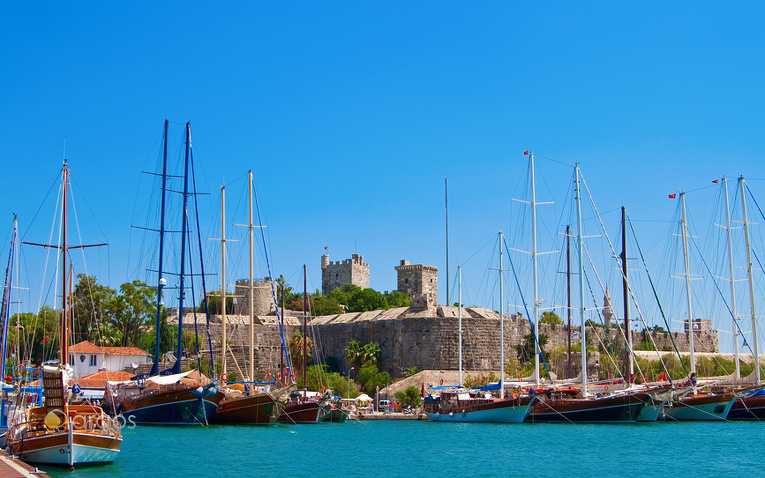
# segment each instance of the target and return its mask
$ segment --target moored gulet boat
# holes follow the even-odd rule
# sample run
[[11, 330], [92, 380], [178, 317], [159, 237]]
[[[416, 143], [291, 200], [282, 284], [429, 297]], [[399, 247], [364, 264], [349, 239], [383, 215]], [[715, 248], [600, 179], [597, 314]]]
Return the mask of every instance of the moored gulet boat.
[[[223, 396], [218, 390], [217, 383], [201, 375], [190, 379], [191, 372], [181, 373], [184, 298], [186, 292], [184, 285], [187, 244], [188, 208], [188, 197], [196, 192], [189, 192], [190, 173], [191, 147], [190, 124], [186, 123], [184, 182], [182, 195], [180, 269], [179, 280], [179, 309], [176, 360], [171, 369], [160, 372], [160, 327], [163, 303], [162, 294], [167, 281], [163, 276], [163, 267], [165, 224], [165, 195], [167, 191], [167, 150], [168, 120], [164, 124], [164, 142], [161, 193], [161, 207], [159, 235], [159, 257], [157, 291], [156, 334], [156, 346], [152, 371], [146, 376], [137, 376], [128, 383], [110, 384], [104, 396], [104, 402], [114, 415], [123, 415], [126, 420], [143, 425], [206, 425], [214, 415]], [[204, 269], [200, 275], [204, 281]]]
[[726, 393], [699, 392], [696, 385], [696, 365], [695, 361], [693, 315], [688, 240], [688, 232], [685, 203], [685, 193], [681, 191], [680, 196], [682, 218], [681, 223], [681, 231], [685, 270], [685, 277], [688, 314], [688, 331], [690, 358], [690, 379], [689, 388], [677, 391], [673, 399], [665, 404], [660, 419], [672, 421], [714, 421], [725, 420], [736, 398], [734, 394]]
[[[455, 422], [518, 423], [524, 422], [530, 412], [537, 397], [517, 391], [505, 397], [504, 373], [500, 371], [500, 378], [497, 388], [500, 397], [494, 397], [490, 391], [480, 390], [469, 390], [462, 387], [462, 303], [461, 266], [458, 266], [459, 287], [458, 310], [459, 332], [459, 379], [460, 383], [458, 387], [437, 387], [438, 393], [427, 396], [423, 401], [423, 411], [432, 421]], [[500, 231], [498, 235], [499, 253], [499, 304], [503, 303], [502, 273], [503, 269], [503, 235]], [[503, 311], [500, 307], [500, 363], [503, 367], [504, 361]]]
[[42, 406], [31, 407], [12, 417], [6, 440], [9, 452], [28, 462], [74, 466], [78, 464], [112, 462], [119, 453], [122, 440], [119, 421], [110, 418], [99, 406], [85, 405], [69, 405], [67, 387], [71, 370], [69, 363], [70, 298], [68, 292], [68, 251], [73, 248], [84, 248], [93, 246], [67, 246], [67, 195], [69, 184], [69, 170], [65, 161], [63, 166], [61, 244], [43, 246], [59, 249], [62, 254], [62, 308], [60, 322], [59, 364], [42, 366], [42, 383], [45, 397]]
[[[566, 388], [549, 390], [539, 389], [540, 400], [536, 402], [526, 421], [532, 422], [606, 423], [635, 423], [642, 410], [651, 398], [649, 393], [642, 391], [622, 391], [621, 393], [607, 396], [593, 396], [588, 392], [585, 307], [584, 294], [585, 287], [584, 283], [583, 230], [582, 221], [580, 179], [581, 174], [578, 163], [575, 167], [575, 205], [576, 203], [579, 279], [579, 301], [581, 349], [582, 361], [581, 388]], [[533, 153], [529, 151], [532, 183], [532, 191], [534, 191], [533, 177]], [[538, 376], [538, 365], [534, 375]]]
[[[223, 388], [224, 398], [220, 403], [214, 419], [214, 423], [227, 424], [268, 425], [275, 421], [281, 414], [283, 406], [276, 398], [282, 394], [284, 390], [270, 391], [270, 384], [266, 384], [266, 389], [259, 392], [255, 390], [254, 373], [254, 338], [253, 334], [254, 320], [253, 289], [253, 262], [254, 258], [253, 243], [253, 231], [255, 227], [253, 223], [253, 175], [250, 169], [248, 177], [249, 221], [248, 227], [249, 237], [249, 307], [250, 341], [249, 345], [250, 353], [249, 381], [245, 386], [238, 384]], [[227, 354], [226, 279], [226, 274], [225, 191], [225, 187], [221, 187], [221, 221], [222, 225], [221, 232], [222, 259], [221, 276], [222, 331], [221, 378], [224, 383], [228, 380], [227, 369]]]

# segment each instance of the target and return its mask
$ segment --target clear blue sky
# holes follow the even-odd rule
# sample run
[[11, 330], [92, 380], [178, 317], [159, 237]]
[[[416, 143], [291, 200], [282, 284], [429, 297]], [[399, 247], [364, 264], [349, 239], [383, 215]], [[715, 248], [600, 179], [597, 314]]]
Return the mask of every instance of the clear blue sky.
[[[219, 185], [243, 188], [242, 176], [252, 168], [267, 221], [275, 271], [298, 285], [302, 263], [308, 263], [310, 288], [320, 288], [319, 257], [327, 245], [333, 261], [360, 252], [371, 266], [371, 287], [380, 290], [396, 289], [395, 267], [402, 258], [439, 267], [440, 302], [445, 302], [444, 177], [450, 180], [451, 271], [500, 230], [512, 231], [511, 200], [528, 171], [524, 149], [536, 151], [541, 168], [551, 182], [569, 180], [573, 163], [579, 162], [602, 213], [626, 204], [633, 219], [671, 221], [676, 205], [666, 194], [708, 186], [715, 177], [746, 175], [753, 190], [762, 189], [765, 105], [763, 6], [757, 1], [721, 6], [718, 2], [621, 4], [612, 2], [421, 2], [222, 2], [129, 2], [125, 3], [5, 2], [0, 9], [1, 74], [0, 79], [0, 162], [3, 168], [0, 208], [8, 221], [15, 211], [25, 231], [57, 174], [65, 149], [76, 182], [111, 246], [88, 270], [113, 287], [132, 278], [135, 212], [142, 169], [154, 169], [162, 122], [167, 117], [180, 137], [183, 122], [192, 121], [195, 158], [203, 171], [210, 209], [217, 207]], [[42, 242], [49, 226], [40, 214], [25, 239]], [[644, 244], [654, 244], [667, 232], [666, 222], [645, 228]], [[484, 271], [464, 271], [475, 285]], [[214, 214], [201, 229], [217, 230]], [[232, 266], [237, 277], [247, 273], [241, 266]], [[701, 202], [712, 191], [694, 192]], [[613, 230], [619, 217], [609, 216]]]

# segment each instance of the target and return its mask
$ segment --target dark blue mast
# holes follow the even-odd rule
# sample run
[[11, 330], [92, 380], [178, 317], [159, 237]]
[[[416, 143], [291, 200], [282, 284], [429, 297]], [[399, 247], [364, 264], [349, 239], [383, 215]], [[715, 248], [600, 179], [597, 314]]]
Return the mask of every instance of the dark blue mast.
[[[17, 230], [17, 217], [14, 213], [13, 222], [13, 230], [10, 250], [6, 272], [6, 278], [0, 313], [0, 352], [2, 364], [0, 368], [1, 377], [5, 377], [6, 360], [8, 339], [8, 335], [10, 316], [10, 302], [12, 283], [12, 276], [14, 264]], [[17, 368], [20, 355], [18, 350], [16, 351], [17, 361]], [[0, 420], [5, 419], [4, 415]]]
[[160, 344], [161, 332], [161, 317], [163, 301], [162, 300], [162, 290], [166, 282], [163, 276], [164, 227], [165, 225], [165, 201], [167, 173], [167, 155], [168, 133], [168, 120], [165, 120], [164, 125], [163, 169], [162, 172], [161, 195], [161, 211], [159, 237], [159, 263], [158, 272], [157, 295], [156, 334], [156, 346], [153, 366], [150, 375], [159, 375]]
[[181, 373], [181, 368], [183, 329], [182, 325], [183, 319], [183, 302], [185, 294], [184, 283], [187, 224], [188, 182], [189, 164], [191, 143], [190, 142], [190, 123], [186, 122], [186, 143], [185, 154], [184, 177], [183, 202], [182, 210], [181, 247], [180, 272], [179, 285], [179, 308], [178, 331], [177, 354], [176, 361], [173, 368], [173, 373]]

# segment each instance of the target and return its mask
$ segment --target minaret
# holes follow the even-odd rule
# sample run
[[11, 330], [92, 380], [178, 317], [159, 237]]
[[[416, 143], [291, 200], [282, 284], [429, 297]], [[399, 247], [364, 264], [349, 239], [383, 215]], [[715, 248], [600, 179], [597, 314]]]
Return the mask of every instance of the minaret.
[[611, 299], [610, 293], [607, 288], [605, 292], [604, 299], [604, 304], [602, 313], [604, 318], [605, 327], [610, 327], [613, 314]]

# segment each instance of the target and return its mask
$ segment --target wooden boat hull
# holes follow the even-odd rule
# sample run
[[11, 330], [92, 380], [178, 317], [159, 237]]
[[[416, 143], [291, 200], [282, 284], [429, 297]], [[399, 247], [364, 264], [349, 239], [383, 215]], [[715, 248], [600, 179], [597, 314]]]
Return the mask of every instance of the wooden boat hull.
[[737, 398], [734, 402], [728, 414], [727, 419], [730, 420], [751, 420], [756, 421], [765, 420], [765, 396], [757, 396], [755, 397], [747, 397]]
[[483, 399], [451, 400], [444, 402], [434, 402], [424, 405], [424, 412], [432, 421], [441, 422], [472, 422], [495, 423], [523, 423], [531, 411], [535, 401], [535, 397], [522, 397], [518, 399], [510, 398], [489, 400]]
[[694, 396], [690, 395], [668, 402], [664, 407], [661, 419], [668, 421], [721, 421], [726, 419], [735, 399], [734, 394], [721, 394], [715, 395]]
[[224, 395], [220, 392], [200, 397], [196, 388], [183, 390], [175, 390], [159, 393], [122, 402], [116, 411], [125, 417], [126, 423], [141, 425], [184, 425], [194, 426], [205, 425], [207, 421], [213, 418]]
[[323, 409], [318, 402], [307, 402], [303, 403], [289, 403], [285, 406], [283, 411], [280, 415], [277, 420], [278, 423], [294, 424], [309, 424], [318, 423], [322, 417], [323, 413]]
[[645, 394], [628, 394], [588, 399], [558, 398], [545, 398], [538, 401], [534, 406], [526, 421], [531, 422], [562, 422], [585, 423], [635, 423], [647, 400]]
[[238, 424], [261, 425], [268, 425], [274, 422], [279, 415], [279, 407], [273, 397], [267, 393], [261, 393], [252, 396], [228, 397], [224, 398], [220, 403], [213, 419], [213, 423], [222, 424]]
[[346, 422], [349, 416], [347, 411], [337, 408], [332, 408], [326, 413], [322, 419], [322, 422], [337, 423], [342, 423]]
[[73, 441], [71, 449], [68, 442], [68, 432], [59, 433], [29, 438], [10, 444], [10, 449], [13, 454], [18, 455], [24, 462], [61, 465], [97, 463], [106, 463], [114, 461], [118, 455], [122, 439], [74, 432], [72, 436]]

